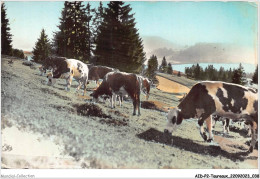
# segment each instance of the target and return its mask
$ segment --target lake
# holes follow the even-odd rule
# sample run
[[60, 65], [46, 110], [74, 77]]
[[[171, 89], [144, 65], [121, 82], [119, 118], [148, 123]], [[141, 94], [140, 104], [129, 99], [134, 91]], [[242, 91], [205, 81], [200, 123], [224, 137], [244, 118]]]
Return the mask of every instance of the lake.
[[[199, 63], [200, 66], [204, 69], [209, 65], [213, 65], [218, 71], [222, 65], [222, 68], [223, 66], [225, 70], [229, 70], [230, 68], [232, 69], [237, 68], [239, 67], [239, 63], [229, 63], [225, 64], [221, 63]], [[173, 70], [179, 71], [184, 73], [185, 71], [185, 67], [190, 67], [195, 64], [196, 65], [198, 63], [194, 63], [194, 64], [176, 64], [172, 65]], [[254, 73], [255, 71], [256, 66], [253, 64], [246, 63], [242, 63], [242, 65], [245, 71], [245, 73]]]

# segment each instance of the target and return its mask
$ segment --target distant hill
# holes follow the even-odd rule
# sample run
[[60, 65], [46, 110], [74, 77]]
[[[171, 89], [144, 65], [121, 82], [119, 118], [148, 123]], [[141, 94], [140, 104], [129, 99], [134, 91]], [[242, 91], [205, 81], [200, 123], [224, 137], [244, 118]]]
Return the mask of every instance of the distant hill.
[[149, 59], [151, 55], [156, 55], [159, 63], [160, 64], [163, 57], [165, 56], [167, 61], [173, 64], [188, 63], [241, 63], [249, 63], [253, 64], [258, 63], [255, 56], [255, 52], [251, 49], [244, 47], [238, 46], [234, 44], [216, 43], [197, 43], [193, 45], [189, 46], [181, 46], [168, 40], [155, 36], [143, 36], [144, 51], [146, 52], [146, 58]]

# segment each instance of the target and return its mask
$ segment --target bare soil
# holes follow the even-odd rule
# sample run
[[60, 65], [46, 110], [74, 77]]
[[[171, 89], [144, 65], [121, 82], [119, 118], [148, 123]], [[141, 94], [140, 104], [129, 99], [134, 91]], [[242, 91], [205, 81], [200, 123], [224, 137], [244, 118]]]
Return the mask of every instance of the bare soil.
[[200, 136], [196, 119], [185, 120], [171, 136], [165, 136], [163, 132], [166, 122], [167, 109], [179, 105], [178, 96], [184, 94], [186, 89], [184, 79], [181, 87], [176, 90], [176, 82], [159, 78], [159, 85], [167, 86], [172, 92], [166, 92], [162, 89], [152, 88], [149, 101], [145, 101], [145, 96], [141, 96], [141, 116], [132, 116], [133, 105], [131, 101], [124, 101], [122, 108], [117, 105], [115, 109], [111, 109], [109, 102], [92, 103], [90, 96], [96, 85], [90, 83], [87, 90], [87, 97], [82, 97], [83, 89], [80, 94], [75, 94], [77, 84], [74, 80], [70, 92], [65, 91], [65, 79], [58, 79], [52, 87], [45, 84], [46, 77], [40, 76], [38, 70], [22, 64], [23, 60], [15, 59], [12, 65], [8, 64], [9, 57], [2, 57], [1, 62], [1, 125], [2, 147], [2, 168], [150, 168], [154, 169], [167, 168], [190, 168], [194, 169], [201, 168], [210, 169], [227, 168], [236, 169], [257, 168], [258, 156], [257, 149], [252, 154], [246, 155], [248, 148], [246, 142], [251, 139], [245, 136], [246, 132], [242, 129], [232, 130], [226, 136], [222, 132], [222, 125], [219, 121], [214, 129], [215, 143], [204, 142]]

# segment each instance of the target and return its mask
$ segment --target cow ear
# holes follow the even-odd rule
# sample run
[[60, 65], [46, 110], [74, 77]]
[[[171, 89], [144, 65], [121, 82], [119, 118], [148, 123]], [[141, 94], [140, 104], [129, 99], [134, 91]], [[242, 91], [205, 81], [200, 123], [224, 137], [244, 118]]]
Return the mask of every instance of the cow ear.
[[173, 116], [172, 121], [173, 124], [176, 124], [177, 120], [176, 121], [176, 116]]
[[182, 113], [179, 111], [178, 110], [177, 121], [177, 125], [181, 124], [183, 119]]

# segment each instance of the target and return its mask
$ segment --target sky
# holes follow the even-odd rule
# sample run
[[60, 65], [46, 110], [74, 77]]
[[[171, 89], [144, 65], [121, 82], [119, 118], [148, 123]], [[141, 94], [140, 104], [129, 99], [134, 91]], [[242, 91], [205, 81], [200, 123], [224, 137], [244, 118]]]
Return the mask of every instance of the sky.
[[[185, 48], [196, 47], [202, 43], [211, 45], [216, 44], [225, 46], [229, 46], [233, 49], [238, 49], [232, 53], [243, 53], [240, 61], [246, 61], [250, 63], [257, 63], [257, 31], [258, 23], [257, 6], [255, 3], [243, 2], [185, 2], [161, 1], [150, 2], [140, 1], [130, 2], [125, 2], [130, 5], [136, 21], [136, 26], [141, 37], [145, 38], [154, 37], [160, 38], [174, 44], [171, 46], [163, 46], [160, 48], [171, 48], [180, 47]], [[7, 16], [10, 22], [11, 34], [13, 34], [13, 47], [25, 50], [32, 51], [36, 41], [39, 37], [41, 29], [45, 29], [51, 40], [54, 32], [58, 30], [57, 25], [59, 25], [59, 18], [65, 2], [59, 1], [53, 2], [47, 1], [15, 2], [5, 2], [7, 10]], [[154, 50], [156, 50], [145, 45], [145, 50], [148, 54]], [[97, 7], [100, 2], [94, 1], [90, 2], [92, 7]], [[240, 55], [236, 55], [229, 59], [238, 59]]]

